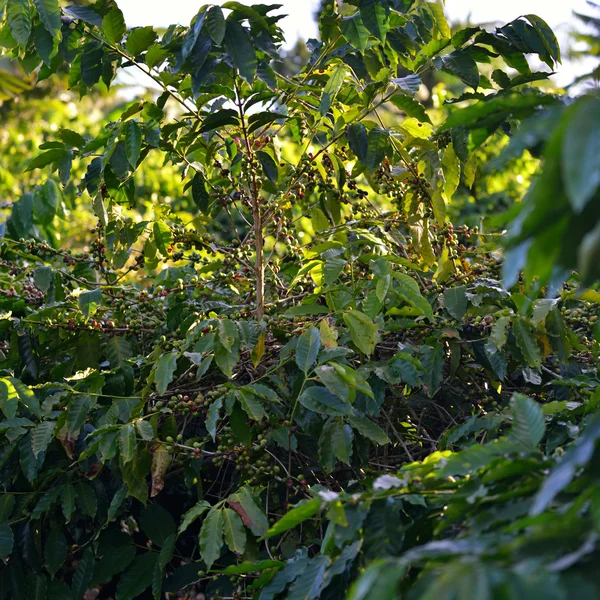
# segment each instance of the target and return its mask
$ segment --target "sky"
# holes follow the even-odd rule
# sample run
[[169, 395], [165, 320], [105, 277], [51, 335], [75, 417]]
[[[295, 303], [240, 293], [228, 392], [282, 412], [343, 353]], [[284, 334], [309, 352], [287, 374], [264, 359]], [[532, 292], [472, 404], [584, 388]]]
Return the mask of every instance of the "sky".
[[[524, 14], [533, 13], [543, 18], [555, 31], [560, 42], [564, 43], [567, 31], [574, 26], [572, 11], [590, 12], [585, 0], [500, 0], [446, 0], [446, 14], [450, 20], [464, 22], [470, 18], [472, 23], [506, 23]], [[153, 0], [119, 0], [119, 6], [123, 10], [128, 26], [148, 25], [165, 26], [174, 23], [187, 25], [203, 3], [223, 4], [226, 0], [169, 0], [165, 1]], [[317, 28], [313, 19], [313, 13], [320, 0], [272, 0], [272, 3], [282, 4], [281, 13], [289, 15], [280, 22], [290, 46], [300, 37], [306, 39], [317, 36]], [[589, 65], [565, 63], [559, 70], [556, 80], [561, 84], [566, 84], [578, 74], [592, 70]], [[240, 0], [242, 4], [269, 3], [264, 0]]]

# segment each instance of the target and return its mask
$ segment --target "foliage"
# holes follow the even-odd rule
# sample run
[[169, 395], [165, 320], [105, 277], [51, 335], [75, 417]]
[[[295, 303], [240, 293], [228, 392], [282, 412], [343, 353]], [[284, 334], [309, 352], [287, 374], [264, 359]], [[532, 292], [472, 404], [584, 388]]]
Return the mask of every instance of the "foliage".
[[[61, 127], [25, 163], [20, 198], [12, 200], [1, 247], [0, 473], [0, 598], [81, 598], [94, 586], [104, 599], [162, 598], [194, 589], [213, 598], [509, 598], [597, 596], [598, 484], [594, 461], [599, 434], [597, 245], [599, 176], [597, 99], [589, 94], [573, 101], [532, 84], [549, 75], [530, 71], [529, 54], [554, 68], [561, 55], [553, 33], [539, 17], [529, 14], [491, 32], [476, 26], [452, 33], [437, 2], [357, 0], [340, 16], [331, 2], [320, 17], [321, 41], [309, 41], [310, 59], [298, 75], [280, 60], [281, 29], [270, 5], [203, 6], [188, 27], [128, 29], [114, 1], [60, 8], [55, 0], [7, 0], [0, 33], [3, 51], [40, 82], [63, 80], [82, 98], [111, 86], [119, 72], [132, 69], [149, 75], [160, 92], [120, 105], [101, 126]], [[458, 189], [472, 189], [482, 151], [498, 170], [526, 152], [542, 157], [543, 169], [515, 213], [509, 234], [448, 222]], [[62, 185], [81, 196], [73, 206], [95, 218], [89, 239], [61, 242], [75, 227], [61, 221]], [[419, 101], [422, 77], [441, 72], [462, 89], [439, 111]]]

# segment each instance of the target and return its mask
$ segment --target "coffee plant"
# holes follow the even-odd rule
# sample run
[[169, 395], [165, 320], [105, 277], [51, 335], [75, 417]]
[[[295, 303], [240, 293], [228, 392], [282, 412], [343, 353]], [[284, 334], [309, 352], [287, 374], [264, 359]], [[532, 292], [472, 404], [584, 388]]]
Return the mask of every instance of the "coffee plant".
[[[592, 88], [575, 99], [546, 81], [561, 59], [557, 39], [542, 19], [529, 13], [499, 28], [450, 29], [440, 4], [421, 0], [357, 0], [326, 3], [319, 18], [320, 40], [308, 40], [309, 60], [296, 74], [282, 60], [278, 7], [231, 2], [201, 7], [189, 26], [128, 28], [114, 0], [64, 6], [56, 0], [0, 0], [0, 48], [16, 69], [0, 86], [8, 119], [48, 95], [65, 93], [90, 111], [89, 118], [48, 117], [54, 127], [21, 121], [26, 132], [7, 139], [0, 183], [8, 201], [0, 248], [0, 599], [54, 600], [175, 598], [328, 600], [597, 598], [600, 591], [596, 560], [600, 559], [599, 413], [600, 101]], [[153, 80], [148, 94], [116, 103], [110, 93], [125, 72]], [[477, 197], [500, 192], [505, 194], [489, 216]], [[97, 106], [107, 106], [103, 122], [91, 117]]]

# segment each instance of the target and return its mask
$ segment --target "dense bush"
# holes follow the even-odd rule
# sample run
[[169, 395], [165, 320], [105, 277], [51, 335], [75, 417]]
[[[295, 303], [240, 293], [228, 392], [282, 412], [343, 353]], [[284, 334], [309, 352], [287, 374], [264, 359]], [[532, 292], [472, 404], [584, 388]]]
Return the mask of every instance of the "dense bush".
[[[7, 0], [0, 35], [3, 52], [39, 81], [64, 81], [81, 97], [109, 87], [122, 69], [145, 72], [161, 90], [154, 96], [128, 102], [93, 131], [59, 125], [15, 178], [26, 190], [11, 203], [1, 245], [0, 473], [0, 598], [81, 599], [94, 586], [102, 599], [166, 598], [199, 592], [210, 598], [307, 599], [482, 598], [595, 598], [600, 590], [595, 564], [600, 533], [598, 327], [600, 228], [599, 101], [592, 92], [574, 100], [541, 86], [548, 73], [532, 72], [526, 57], [533, 54], [552, 69], [561, 58], [555, 36], [540, 18], [529, 14], [493, 31], [472, 27], [452, 33], [438, 4], [414, 0], [361, 0], [343, 17], [329, 4], [320, 17], [321, 41], [309, 40], [310, 61], [297, 76], [279, 66], [282, 36], [271, 6], [229, 3], [201, 8], [189, 27], [127, 29], [121, 12], [112, 0], [60, 9], [56, 0]], [[469, 200], [500, 172], [506, 180], [508, 213], [479, 225], [451, 225], [447, 214], [468, 214]], [[421, 79], [442, 72], [455, 79], [444, 106], [420, 102]], [[62, 186], [71, 194], [71, 210], [94, 215], [90, 236], [77, 229], [64, 205]], [[538, 172], [521, 202], [512, 203], [537, 168]]]

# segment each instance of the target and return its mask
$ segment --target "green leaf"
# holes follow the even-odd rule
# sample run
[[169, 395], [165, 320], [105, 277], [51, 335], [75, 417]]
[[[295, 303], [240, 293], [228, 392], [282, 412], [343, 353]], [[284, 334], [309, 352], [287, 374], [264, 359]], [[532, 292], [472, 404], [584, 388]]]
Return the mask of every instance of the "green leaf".
[[340, 90], [344, 81], [346, 73], [346, 65], [339, 65], [334, 70], [327, 82], [324, 88], [322, 97], [319, 108], [319, 111], [323, 117], [327, 114], [335, 97]]
[[244, 562], [238, 565], [232, 565], [219, 572], [225, 575], [239, 575], [263, 572], [268, 569], [282, 567], [286, 564], [282, 561], [264, 560], [257, 563]]
[[157, 391], [160, 395], [164, 395], [173, 379], [173, 377], [177, 367], [177, 352], [173, 351], [162, 355], [156, 363], [156, 370], [155, 379]]
[[448, 24], [444, 14], [444, 7], [440, 4], [432, 3], [428, 3], [427, 7], [432, 14], [434, 15], [437, 26], [439, 32], [443, 38], [451, 38], [452, 34], [450, 27]]
[[12, 419], [16, 416], [19, 398], [17, 391], [13, 383], [10, 379], [4, 378], [0, 380], [0, 408], [7, 419]]
[[208, 513], [202, 525], [199, 538], [200, 551], [202, 558], [209, 569], [220, 556], [223, 543], [223, 511], [213, 507]]
[[206, 28], [211, 38], [216, 45], [220, 46], [225, 38], [226, 28], [226, 24], [222, 10], [219, 6], [213, 6], [206, 12], [206, 21], [205, 19]]
[[256, 52], [246, 29], [237, 21], [229, 18], [226, 22], [225, 43], [226, 49], [239, 73], [251, 85], [256, 72], [257, 64]]
[[573, 108], [574, 113], [565, 128], [562, 146], [561, 164], [565, 188], [571, 205], [575, 213], [581, 213], [596, 193], [600, 184], [600, 99], [589, 96], [579, 101]]
[[529, 114], [543, 106], [557, 102], [551, 95], [541, 96], [537, 93], [512, 93], [514, 94], [493, 95], [468, 106], [453, 111], [446, 121], [441, 125], [441, 131], [461, 126], [476, 128], [485, 125], [490, 119], [500, 123], [513, 114], [517, 114], [521, 116]]
[[239, 125], [238, 114], [234, 109], [222, 109], [205, 117], [200, 128], [200, 133], [206, 132], [224, 127], [228, 125]]
[[434, 346], [422, 346], [421, 363], [423, 367], [423, 372], [421, 375], [421, 379], [426, 392], [428, 393], [429, 397], [433, 397], [438, 390], [443, 380], [444, 350], [443, 345], [438, 343]]
[[222, 510], [223, 526], [223, 532], [226, 543], [230, 550], [239, 554], [243, 554], [246, 546], [246, 535], [242, 521], [238, 514], [230, 508], [225, 508]]
[[175, 524], [171, 515], [167, 510], [158, 504], [152, 504], [142, 511], [139, 519], [140, 527], [146, 536], [157, 546], [162, 547], [170, 536], [176, 532]]
[[58, 0], [33, 0], [35, 6], [38, 12], [40, 19], [49, 33], [54, 37], [60, 37], [61, 23], [60, 11], [59, 7]]
[[182, 522], [178, 530], [179, 534], [183, 533], [194, 521], [200, 517], [207, 511], [211, 508], [210, 504], [205, 501], [199, 501], [195, 506], [184, 514]]
[[425, 108], [421, 103], [405, 94], [399, 93], [393, 96], [389, 99], [397, 108], [407, 114], [408, 116], [416, 118], [418, 121], [423, 122], [431, 123], [430, 117], [427, 113]]
[[68, 554], [69, 546], [66, 538], [61, 528], [59, 527], [53, 527], [46, 541], [44, 548], [44, 559], [46, 568], [53, 578], [56, 573], [63, 565]]
[[267, 539], [285, 532], [295, 527], [317, 514], [320, 510], [322, 502], [321, 498], [316, 498], [299, 503], [296, 507], [290, 510], [268, 530], [262, 539]]
[[13, 378], [3, 379], [4, 382], [9, 381], [12, 385], [12, 389], [7, 389], [9, 394], [13, 393], [12, 390], [16, 393], [21, 403], [39, 419], [41, 416], [41, 410], [39, 401], [33, 390], [18, 380]]
[[389, 24], [387, 10], [379, 0], [360, 0], [359, 5], [360, 16], [365, 27], [370, 33], [383, 42], [389, 29]]
[[345, 417], [350, 425], [363, 436], [378, 444], [383, 445], [390, 443], [390, 440], [387, 434], [375, 423], [357, 411], [354, 411], [354, 413]]
[[330, 563], [329, 556], [318, 555], [309, 561], [309, 565], [295, 581], [292, 585], [287, 596], [287, 600], [315, 600], [320, 597], [321, 592], [327, 584], [325, 576], [326, 570]]
[[518, 441], [521, 445], [530, 450], [535, 450], [543, 438], [545, 431], [545, 419], [543, 410], [541, 406], [531, 399], [521, 394], [513, 394], [510, 404], [513, 419], [512, 428], [510, 432], [510, 437]]
[[99, 287], [91, 291], [82, 292], [78, 298], [78, 305], [84, 316], [87, 317], [94, 314], [100, 306], [102, 298], [102, 291]]
[[530, 367], [537, 368], [541, 368], [542, 356], [538, 341], [535, 337], [531, 328], [523, 319], [517, 319], [513, 324], [512, 331], [515, 337], [517, 345], [521, 351], [526, 362]]
[[92, 518], [93, 519], [96, 515], [98, 507], [98, 502], [95, 491], [89, 483], [81, 481], [75, 486], [76, 494], [77, 504], [84, 514]]
[[352, 454], [353, 431], [350, 425], [345, 424], [341, 421], [335, 421], [331, 430], [331, 440], [332, 450], [335, 457], [342, 462], [349, 465]]
[[16, 501], [14, 495], [7, 494], [3, 494], [0, 498], [0, 524], [9, 520], [12, 514]]
[[344, 321], [350, 332], [353, 343], [358, 347], [360, 351], [369, 356], [374, 352], [378, 339], [378, 329], [372, 319], [360, 311], [353, 309], [343, 314]]
[[398, 78], [390, 78], [390, 82], [397, 86], [402, 90], [412, 95], [416, 94], [419, 90], [421, 86], [422, 82], [420, 77], [416, 74], [412, 74], [404, 77]]
[[545, 510], [559, 493], [565, 489], [574, 479], [582, 467], [588, 464], [594, 454], [598, 439], [600, 439], [600, 418], [597, 414], [594, 419], [588, 424], [584, 431], [563, 456], [545, 480], [535, 496], [530, 511], [531, 516], [537, 516]]
[[296, 348], [296, 363], [302, 372], [307, 373], [310, 371], [316, 360], [321, 348], [321, 341], [318, 329], [314, 327], [311, 327], [298, 338], [298, 342]]
[[114, 495], [109, 506], [107, 515], [107, 519], [109, 522], [115, 520], [118, 514], [121, 507], [127, 496], [127, 487], [124, 485], [119, 488], [119, 489]]
[[65, 150], [61, 148], [55, 148], [46, 151], [39, 155], [33, 158], [27, 165], [25, 172], [30, 171], [35, 169], [42, 168], [53, 163], [57, 163], [65, 154]]
[[347, 401], [331, 393], [328, 389], [323, 387], [314, 386], [305, 390], [299, 398], [300, 404], [309, 410], [314, 412], [331, 416], [340, 416], [350, 414], [352, 410], [351, 404]]
[[442, 57], [438, 57], [434, 62], [435, 66], [459, 78], [467, 85], [471, 87], [475, 90], [478, 88], [480, 80], [478, 67], [475, 61], [469, 52], [462, 50], [456, 50]]
[[8, 0], [6, 7], [6, 14], [9, 28], [12, 35], [15, 40], [22, 47], [26, 47], [32, 28], [32, 17], [30, 5], [28, 0]]
[[[454, 149], [454, 144], [452, 142], [446, 147], [442, 161], [442, 165], [444, 176], [444, 197], [450, 202], [460, 182], [461, 162]], [[436, 217], [438, 223], [444, 222]]]
[[164, 570], [173, 557], [175, 546], [177, 540], [177, 536], [174, 532], [166, 539], [163, 545], [159, 554], [158, 566], [160, 571]]
[[356, 156], [361, 163], [365, 163], [367, 158], [368, 146], [368, 135], [365, 126], [361, 123], [354, 123], [346, 127], [346, 137], [351, 150]]
[[71, 5], [63, 9], [65, 13], [75, 19], [77, 19], [94, 26], [101, 27], [102, 25], [102, 19], [97, 13], [86, 6], [75, 5]]
[[92, 548], [88, 547], [81, 558], [80, 558], [71, 583], [72, 593], [73, 600], [81, 600], [85, 595], [88, 590], [93, 573], [94, 565], [94, 554]]
[[366, 157], [364, 163], [367, 168], [371, 170], [378, 168], [385, 157], [390, 143], [390, 135], [388, 130], [377, 128], [373, 128], [368, 135], [368, 139]]
[[135, 422], [135, 427], [137, 431], [141, 438], [145, 441], [150, 441], [154, 439], [155, 435], [154, 430], [150, 422], [145, 420], [139, 420]]
[[61, 495], [61, 508], [64, 516], [67, 523], [70, 522], [71, 518], [74, 513], [76, 508], [75, 495], [75, 488], [71, 485], [66, 485], [63, 489]]
[[128, 53], [133, 57], [145, 51], [156, 41], [157, 35], [153, 28], [149, 26], [132, 29], [127, 36], [126, 47]]
[[[321, 381], [327, 388], [330, 392], [336, 395], [345, 401], [351, 400], [350, 395], [350, 386], [348, 381], [337, 372], [333, 365], [320, 365], [314, 370]], [[355, 398], [353, 394], [352, 399]]]
[[209, 202], [210, 198], [206, 188], [204, 176], [200, 172], [196, 172], [193, 178], [191, 187], [192, 191], [192, 197], [199, 210], [204, 214], [208, 214], [209, 210]]
[[267, 531], [269, 527], [267, 518], [263, 510], [257, 504], [249, 488], [243, 486], [239, 491], [228, 498], [228, 503], [231, 507], [241, 518], [244, 525], [250, 529], [255, 536], [263, 536]]
[[99, 82], [103, 72], [103, 67], [104, 51], [103, 47], [100, 43], [93, 41], [87, 43], [81, 55], [81, 79], [86, 86], [91, 87]]
[[[561, 55], [559, 43], [553, 31], [541, 17], [533, 14], [526, 14], [525, 17], [531, 24], [542, 41], [549, 55], [554, 61], [561, 62]], [[548, 65], [552, 68], [552, 64]]]
[[279, 171], [277, 163], [269, 153], [262, 151], [258, 151], [256, 154], [260, 162], [263, 169], [264, 174], [273, 185], [276, 186], [278, 182], [279, 176]]
[[445, 290], [443, 295], [444, 299], [444, 305], [446, 309], [453, 318], [460, 320], [466, 314], [468, 303], [465, 286], [457, 286]]
[[152, 578], [155, 567], [158, 561], [159, 555], [153, 552], [148, 552], [137, 556], [127, 570], [120, 576], [116, 596], [116, 600], [133, 600], [141, 596], [144, 591], [152, 584]]
[[6, 523], [2, 523], [0, 526], [0, 560], [4, 560], [10, 556], [12, 552], [14, 544], [14, 538], [12, 530], [10, 526]]
[[214, 441], [216, 440], [216, 434], [217, 424], [220, 417], [219, 413], [223, 405], [223, 401], [221, 397], [219, 397], [210, 404], [206, 418], [206, 425], [207, 431]]
[[69, 437], [76, 437], [83, 427], [84, 426], [93, 403], [90, 396], [81, 394], [74, 397], [69, 403], [67, 414], [67, 424]]
[[141, 147], [142, 135], [140, 127], [136, 121], [130, 120], [125, 124], [125, 134], [126, 154], [129, 162], [134, 170], [137, 166], [141, 151]]
[[109, 43], [114, 44], [118, 44], [123, 38], [126, 32], [126, 25], [122, 11], [118, 8], [114, 7], [105, 15], [102, 21], [102, 26], [105, 35]]
[[115, 336], [108, 340], [106, 347], [106, 352], [107, 358], [110, 364], [111, 368], [117, 368], [125, 366], [128, 359], [132, 357], [133, 353], [130, 345], [125, 337]]
[[135, 455], [136, 443], [135, 430], [133, 424], [129, 423], [122, 426], [119, 433], [119, 450], [121, 463], [125, 464], [131, 461]]
[[356, 48], [362, 53], [364, 53], [368, 42], [369, 32], [365, 26], [359, 13], [356, 13], [341, 19], [340, 26], [343, 36], [345, 37], [349, 44]]
[[173, 241], [173, 235], [170, 227], [162, 220], [160, 221], [155, 221], [153, 226], [154, 243], [164, 258], [169, 256], [169, 249]]
[[204, 23], [206, 12], [206, 8], [201, 6], [200, 10], [193, 19], [186, 33], [182, 44], [181, 53], [183, 59], [187, 58], [192, 52], [195, 46]]
[[46, 421], [39, 424], [36, 428], [32, 430], [32, 450], [35, 457], [37, 458], [40, 453], [46, 451], [52, 439], [56, 425], [56, 423], [52, 421]]

